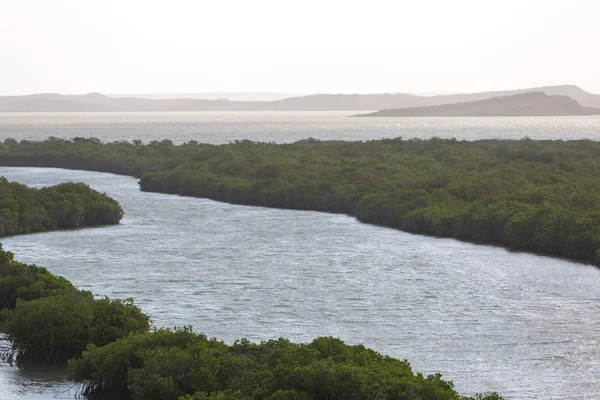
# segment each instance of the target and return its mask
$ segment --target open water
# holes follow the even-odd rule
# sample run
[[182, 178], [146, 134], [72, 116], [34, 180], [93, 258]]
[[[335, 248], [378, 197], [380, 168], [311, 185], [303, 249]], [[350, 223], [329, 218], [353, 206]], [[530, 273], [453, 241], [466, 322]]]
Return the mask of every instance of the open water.
[[246, 139], [264, 142], [291, 142], [310, 137], [326, 140], [370, 140], [395, 137], [428, 139], [433, 136], [463, 140], [492, 139], [521, 139], [527, 136], [533, 139], [585, 139], [600, 140], [600, 116], [568, 117], [474, 117], [467, 118], [441, 117], [350, 118], [358, 112], [137, 112], [85, 113], [0, 113], [0, 141], [10, 138], [21, 140], [43, 140], [51, 136], [62, 138], [85, 137], [95, 137], [104, 141], [141, 140], [146, 143], [152, 140], [170, 139], [177, 144], [191, 140], [217, 144]]

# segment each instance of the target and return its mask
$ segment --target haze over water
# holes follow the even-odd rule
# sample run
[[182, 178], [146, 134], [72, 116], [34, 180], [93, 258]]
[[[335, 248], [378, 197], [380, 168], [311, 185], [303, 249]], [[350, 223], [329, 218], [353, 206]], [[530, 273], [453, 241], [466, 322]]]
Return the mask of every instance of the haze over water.
[[85, 137], [95, 137], [107, 142], [139, 139], [146, 143], [153, 140], [171, 139], [175, 144], [193, 140], [205, 143], [221, 144], [244, 139], [265, 142], [292, 142], [310, 137], [326, 140], [371, 140], [395, 137], [428, 139], [434, 136], [462, 140], [495, 139], [521, 139], [526, 136], [535, 139], [549, 139], [558, 140], [585, 139], [600, 140], [600, 116], [574, 117], [438, 117], [352, 118], [348, 116], [358, 112], [126, 112], [102, 113], [0, 113], [0, 142], [10, 137], [19, 140], [44, 140], [51, 136], [62, 138]]
[[[6, 250], [14, 251], [19, 261], [41, 265], [97, 295], [135, 299], [137, 305], [150, 314], [156, 326], [192, 325], [194, 329], [230, 342], [243, 337], [256, 341], [282, 337], [305, 343], [318, 336], [333, 335], [353, 344], [361, 343], [387, 355], [409, 360], [415, 370], [427, 373], [439, 372], [455, 382], [458, 391], [465, 394], [495, 389], [509, 399], [595, 400], [600, 389], [597, 373], [600, 368], [600, 269], [592, 266], [498, 248], [412, 234], [357, 222], [354, 218], [343, 215], [231, 205], [198, 198], [140, 192], [135, 178], [99, 173], [68, 170], [0, 167], [0, 175], [35, 187], [67, 181], [83, 181], [121, 202], [126, 216], [118, 226], [17, 236], [1, 240]], [[44, 376], [23, 373], [5, 366], [0, 367], [0, 398], [49, 400], [72, 385], [68, 382], [49, 383]], [[60, 399], [73, 398], [73, 391], [56, 396]]]

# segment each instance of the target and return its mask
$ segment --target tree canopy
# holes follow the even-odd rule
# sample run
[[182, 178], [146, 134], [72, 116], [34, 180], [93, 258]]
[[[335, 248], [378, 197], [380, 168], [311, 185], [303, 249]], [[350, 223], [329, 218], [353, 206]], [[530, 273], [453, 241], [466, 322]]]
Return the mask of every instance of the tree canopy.
[[502, 400], [496, 393], [482, 394], [475, 398], [458, 396], [451, 382], [444, 381], [439, 374], [426, 376], [412, 371], [408, 362], [384, 356], [361, 345], [351, 346], [331, 337], [320, 337], [307, 344], [297, 344], [284, 339], [266, 341], [258, 345], [242, 339], [230, 346], [216, 339], [208, 339], [205, 335], [193, 333], [190, 328], [172, 330], [164, 329], [141, 335], [128, 336], [103, 347], [90, 346], [81, 359], [70, 361], [69, 365], [75, 379], [84, 385], [84, 394], [91, 397], [118, 398], [137, 400], [247, 400], [258, 399], [281, 400], [352, 400], [383, 399], [414, 400]]
[[119, 223], [123, 216], [123, 211], [119, 203], [107, 196], [94, 190], [82, 183], [65, 183], [49, 187], [37, 189], [13, 182], [8, 182], [5, 177], [0, 176], [0, 237], [10, 235], [61, 229], [70, 229]]

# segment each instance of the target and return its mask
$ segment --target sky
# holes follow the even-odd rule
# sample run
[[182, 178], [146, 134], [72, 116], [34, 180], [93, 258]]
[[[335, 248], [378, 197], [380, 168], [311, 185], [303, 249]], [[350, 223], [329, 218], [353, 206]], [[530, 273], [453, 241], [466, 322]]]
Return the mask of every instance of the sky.
[[600, 1], [596, 0], [398, 0], [394, 1], [280, 0], [0, 0], [0, 95], [15, 95], [47, 92], [77, 94], [92, 92], [117, 93], [279, 92], [286, 93], [447, 93], [513, 89], [561, 84], [575, 84], [590, 92], [600, 93]]

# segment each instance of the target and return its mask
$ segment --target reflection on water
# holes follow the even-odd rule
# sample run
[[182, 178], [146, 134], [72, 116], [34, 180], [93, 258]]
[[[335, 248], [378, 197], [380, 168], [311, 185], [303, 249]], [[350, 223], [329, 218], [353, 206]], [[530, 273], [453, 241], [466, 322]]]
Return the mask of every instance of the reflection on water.
[[[140, 192], [135, 179], [107, 174], [67, 170], [0, 167], [0, 175], [31, 185], [45, 185], [68, 181], [83, 181], [119, 200], [125, 211], [125, 219], [117, 226], [5, 238], [2, 242], [21, 261], [46, 266], [49, 270], [96, 294], [117, 297], [132, 297], [143, 310], [151, 314], [155, 326], [193, 325], [196, 330], [231, 342], [244, 336], [254, 341], [282, 337], [305, 342], [317, 336], [336, 336], [350, 343], [362, 343], [382, 353], [410, 361], [415, 369], [429, 373], [439, 372], [454, 381], [461, 394], [494, 389], [510, 399], [596, 399], [600, 388], [600, 269], [563, 260], [450, 240], [421, 236], [360, 223], [345, 215], [238, 206], [201, 199]], [[0, 370], [0, 399], [27, 398], [48, 399], [72, 385], [63, 381], [53, 384], [4, 366]]]

